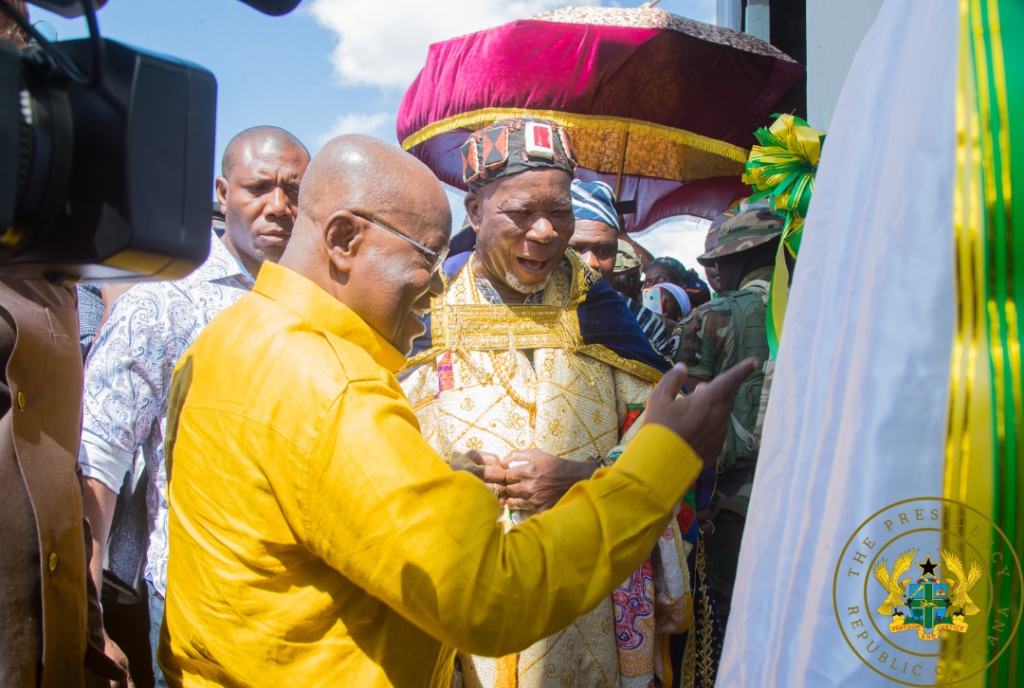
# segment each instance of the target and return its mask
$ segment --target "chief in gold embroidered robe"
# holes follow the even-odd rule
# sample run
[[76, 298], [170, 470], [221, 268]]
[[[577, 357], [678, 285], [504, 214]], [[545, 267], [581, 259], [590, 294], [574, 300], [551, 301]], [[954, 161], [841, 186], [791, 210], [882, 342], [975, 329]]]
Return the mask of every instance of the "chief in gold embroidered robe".
[[[603, 346], [583, 343], [576, 311], [599, 276], [569, 250], [543, 290], [525, 305], [507, 305], [474, 271], [473, 257], [451, 280], [444, 295], [434, 302], [431, 313], [432, 348], [411, 359], [402, 384], [428, 441], [442, 457], [451, 458], [472, 449], [504, 456], [515, 450], [535, 448], [573, 462], [617, 455], [642, 424], [643, 405], [661, 372], [646, 364], [620, 356]], [[691, 583], [685, 561], [691, 545], [683, 540], [675, 518], [648, 560], [606, 601], [566, 629], [513, 656], [494, 659], [460, 655], [461, 680], [466, 687], [656, 686], [667, 680], [668, 634], [686, 631], [692, 623]], [[508, 527], [529, 513], [504, 510], [502, 515]]]

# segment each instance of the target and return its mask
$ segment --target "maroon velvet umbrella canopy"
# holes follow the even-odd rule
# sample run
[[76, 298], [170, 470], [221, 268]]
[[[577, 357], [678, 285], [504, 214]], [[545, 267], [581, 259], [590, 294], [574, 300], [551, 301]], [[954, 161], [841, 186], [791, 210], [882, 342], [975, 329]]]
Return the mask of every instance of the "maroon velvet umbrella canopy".
[[569, 129], [580, 164], [579, 178], [604, 180], [618, 190], [620, 199], [636, 202], [636, 212], [626, 215], [627, 231], [639, 231], [664, 218], [682, 214], [712, 217], [750, 190], [739, 181], [755, 129], [765, 124], [779, 99], [804, 71], [804, 67], [772, 46], [747, 34], [686, 19], [652, 7], [614, 8], [580, 6], [561, 9], [431, 45], [425, 66], [405, 95], [398, 116], [398, 137], [404, 148], [426, 162], [447, 185], [466, 190], [458, 149], [471, 131], [501, 118], [528, 115], [551, 118]]

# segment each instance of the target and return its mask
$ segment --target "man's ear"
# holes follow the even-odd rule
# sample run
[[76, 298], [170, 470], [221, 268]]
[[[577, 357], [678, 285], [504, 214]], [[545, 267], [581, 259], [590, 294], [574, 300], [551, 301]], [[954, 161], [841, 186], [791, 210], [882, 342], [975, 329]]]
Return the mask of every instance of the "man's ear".
[[361, 247], [363, 240], [363, 225], [356, 216], [345, 210], [339, 210], [329, 216], [321, 228], [325, 249], [331, 263], [335, 269], [346, 274], [351, 273], [354, 261]]
[[215, 182], [215, 190], [218, 202], [219, 201], [221, 213], [226, 215], [227, 205], [226, 197], [228, 189], [228, 181], [223, 176], [217, 176]]
[[474, 232], [479, 233], [482, 215], [481, 201], [478, 195], [474, 192], [469, 192], [464, 199], [464, 205], [467, 213], [467, 217]]

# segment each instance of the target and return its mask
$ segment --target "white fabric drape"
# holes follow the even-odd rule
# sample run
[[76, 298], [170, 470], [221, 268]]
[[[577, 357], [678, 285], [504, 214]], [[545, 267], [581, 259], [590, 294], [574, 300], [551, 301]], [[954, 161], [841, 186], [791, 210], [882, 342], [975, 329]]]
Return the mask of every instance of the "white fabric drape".
[[841, 549], [860, 523], [881, 507], [902, 499], [941, 495], [941, 473], [954, 314], [952, 191], [954, 179], [954, 110], [957, 64], [958, 7], [956, 0], [888, 0], [861, 46], [846, 81], [824, 148], [788, 308], [745, 534], [718, 686], [813, 688], [893, 685], [857, 657], [842, 637], [832, 606], [833, 576]]

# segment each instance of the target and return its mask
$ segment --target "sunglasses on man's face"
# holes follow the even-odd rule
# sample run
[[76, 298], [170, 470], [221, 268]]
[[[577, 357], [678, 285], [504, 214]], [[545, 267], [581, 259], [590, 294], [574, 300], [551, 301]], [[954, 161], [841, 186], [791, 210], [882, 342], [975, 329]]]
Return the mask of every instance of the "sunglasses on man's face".
[[439, 253], [425, 246], [414, 240], [405, 234], [393, 228], [370, 215], [363, 212], [349, 211], [354, 215], [401, 238], [410, 244], [427, 260], [431, 275], [440, 269], [448, 255], [448, 246]]

